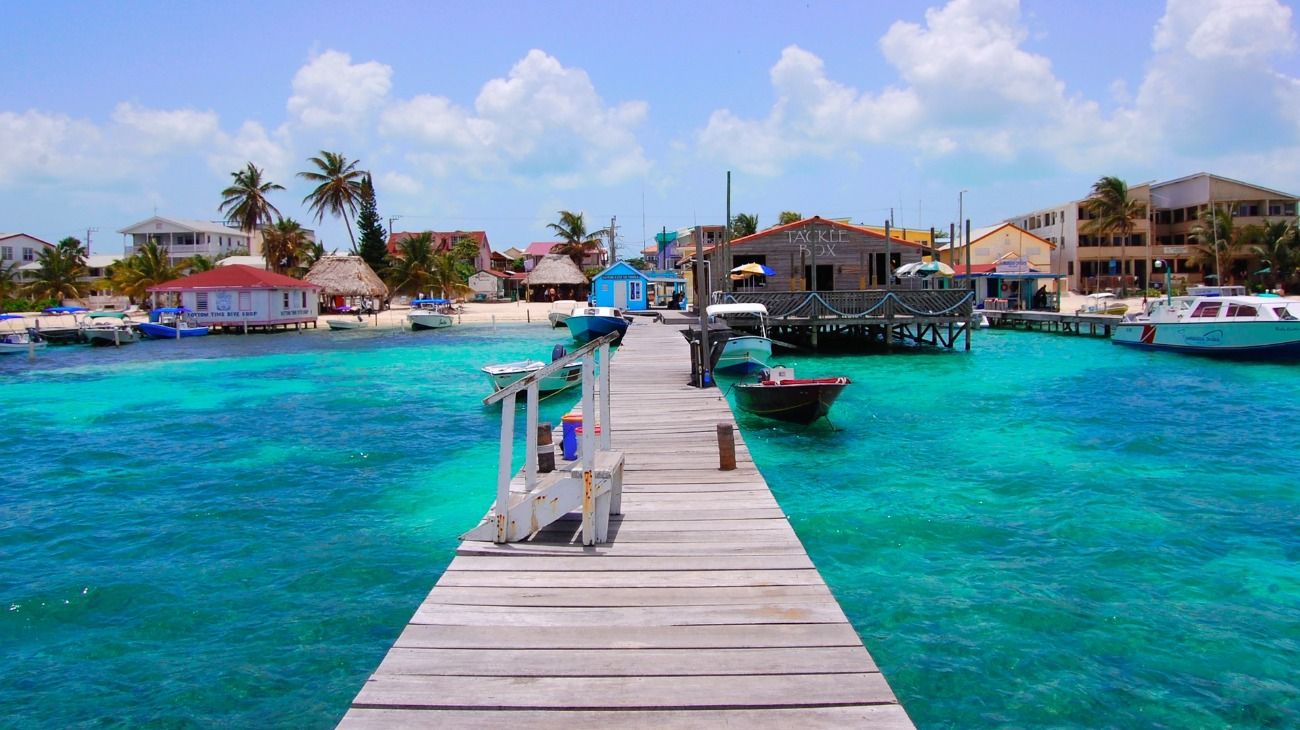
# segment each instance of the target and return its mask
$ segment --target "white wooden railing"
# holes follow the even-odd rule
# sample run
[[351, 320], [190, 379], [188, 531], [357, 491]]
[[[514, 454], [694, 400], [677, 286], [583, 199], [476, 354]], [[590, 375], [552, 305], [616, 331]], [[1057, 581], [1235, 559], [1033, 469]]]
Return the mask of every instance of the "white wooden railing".
[[[484, 399], [485, 405], [501, 402], [502, 408], [496, 499], [489, 521], [462, 535], [462, 539], [505, 543], [531, 535], [578, 507], [582, 508], [583, 544], [607, 541], [608, 514], [619, 514], [621, 495], [622, 454], [611, 449], [610, 388], [610, 345], [618, 336], [613, 332], [587, 344]], [[539, 387], [541, 380], [582, 357], [582, 387], [581, 408], [583, 427], [579, 442], [580, 458], [568, 472], [561, 470], [539, 479], [537, 460]], [[516, 399], [521, 391], [526, 393], [525, 454], [523, 495], [511, 505], [512, 464], [515, 441], [514, 429]], [[597, 352], [599, 356], [599, 385], [597, 389]], [[547, 492], [546, 499], [531, 498], [540, 496], [539, 491]]]

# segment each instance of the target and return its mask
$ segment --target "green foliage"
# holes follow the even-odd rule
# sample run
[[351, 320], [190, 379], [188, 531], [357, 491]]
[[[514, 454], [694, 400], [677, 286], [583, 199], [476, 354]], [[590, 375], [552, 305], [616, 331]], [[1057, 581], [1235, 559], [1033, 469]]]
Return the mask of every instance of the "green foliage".
[[266, 197], [269, 192], [277, 190], [285, 190], [283, 186], [262, 179], [263, 171], [257, 168], [252, 162], [248, 162], [245, 169], [231, 173], [234, 183], [222, 191], [223, 200], [218, 209], [227, 215], [226, 220], [251, 236], [258, 227], [271, 223], [274, 215], [278, 216], [279, 212]]
[[39, 253], [37, 261], [39, 267], [31, 280], [25, 287], [28, 295], [36, 298], [62, 300], [67, 299], [82, 300], [89, 289], [89, 285], [81, 279], [87, 275], [85, 250], [78, 239], [70, 237], [62, 240], [52, 249], [45, 249]]
[[559, 211], [560, 220], [556, 223], [547, 224], [549, 228], [562, 243], [554, 249], [555, 253], [570, 256], [580, 267], [585, 256], [600, 250], [600, 241], [610, 233], [606, 228], [591, 232], [587, 232], [583, 214], [569, 211]]
[[464, 272], [467, 267], [463, 261], [457, 259], [454, 252], [438, 252], [433, 256], [430, 274], [429, 285], [433, 292], [438, 292], [443, 298], [450, 299], [465, 296], [473, 292], [467, 284], [467, 276]]
[[750, 214], [740, 213], [732, 217], [731, 229], [731, 238], [739, 238], [751, 235], [757, 232], [758, 228], [758, 218], [756, 214]]
[[[1205, 271], [1226, 277], [1232, 260], [1240, 254], [1243, 247], [1240, 230], [1236, 229], [1231, 211], [1217, 208], [1204, 210], [1199, 217], [1199, 223], [1188, 232], [1188, 240], [1195, 243], [1195, 247], [1189, 259], [1192, 264]], [[1221, 278], [1218, 283], [1224, 283]]]
[[216, 264], [214, 260], [202, 255], [195, 255], [187, 260], [184, 264], [189, 270], [192, 273], [207, 271], [214, 269]]
[[600, 267], [587, 267], [582, 270], [584, 274], [588, 280], [592, 279], [604, 270]]
[[183, 265], [174, 265], [170, 263], [167, 252], [158, 245], [156, 241], [150, 240], [136, 250], [135, 254], [119, 262], [112, 267], [110, 281], [114, 291], [127, 296], [133, 302], [145, 299], [148, 295], [147, 288], [181, 277]]
[[[1112, 236], [1117, 235], [1121, 236], [1122, 246], [1127, 244], [1132, 233], [1136, 226], [1135, 220], [1145, 216], [1146, 206], [1142, 201], [1132, 198], [1125, 181], [1115, 176], [1104, 176], [1094, 183], [1089, 197], [1080, 204], [1092, 217], [1084, 222], [1080, 227], [1080, 232], [1092, 235]], [[1127, 297], [1126, 282], [1122, 294]]]
[[[16, 295], [21, 287], [18, 277], [18, 262], [14, 262], [6, 266], [0, 263], [0, 301], [6, 302]], [[0, 311], [8, 311], [7, 306], [0, 309]]]
[[315, 213], [317, 222], [321, 222], [326, 213], [342, 218], [346, 225], [353, 248], [356, 249], [357, 243], [349, 220], [355, 216], [362, 197], [362, 180], [366, 173], [356, 169], [358, 161], [350, 161], [344, 156], [338, 153], [321, 150], [320, 156], [307, 159], [317, 169], [297, 173], [298, 177], [318, 184], [316, 188], [304, 198], [303, 202], [309, 204], [309, 210]]
[[387, 237], [377, 212], [377, 202], [371, 176], [367, 173], [361, 182], [360, 212], [357, 221], [357, 228], [360, 239], [357, 252], [376, 273], [383, 277], [387, 250]]
[[802, 214], [794, 211], [784, 211], [780, 213], [778, 220], [778, 225], [784, 225], [797, 222], [803, 220]]
[[425, 232], [399, 241], [397, 255], [388, 257], [386, 268], [387, 280], [390, 290], [394, 294], [411, 294], [426, 291], [433, 276], [434, 262], [434, 255], [431, 232]]
[[509, 270], [513, 272], [524, 272], [526, 268], [524, 258], [520, 257], [510, 262], [509, 266]]
[[638, 270], [644, 271], [649, 270], [653, 267], [642, 257], [639, 257], [631, 259], [626, 259], [624, 262]]
[[26, 298], [6, 298], [0, 304], [0, 312], [39, 312], [46, 308], [60, 305], [59, 300], [53, 299], [34, 300]]
[[307, 254], [307, 248], [311, 245], [305, 231], [299, 223], [291, 218], [280, 218], [275, 224], [264, 229], [263, 238], [263, 254], [269, 269], [277, 273], [287, 273], [300, 268]]

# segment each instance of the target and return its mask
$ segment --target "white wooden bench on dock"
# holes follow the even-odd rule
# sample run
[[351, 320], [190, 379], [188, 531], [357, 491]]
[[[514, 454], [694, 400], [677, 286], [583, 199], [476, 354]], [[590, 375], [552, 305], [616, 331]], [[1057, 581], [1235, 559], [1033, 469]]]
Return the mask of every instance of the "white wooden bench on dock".
[[625, 727], [672, 728], [912, 728], [911, 722], [809, 558], [756, 467], [737, 429], [736, 470], [719, 471], [716, 426], [735, 421], [719, 391], [690, 388], [690, 360], [685, 339], [670, 325], [636, 323], [630, 329], [610, 368], [608, 412], [602, 412], [603, 435], [622, 457], [622, 509], [610, 509], [606, 540], [584, 544], [581, 514], [568, 514], [518, 541], [467, 540], [343, 718], [340, 727], [537, 728]]

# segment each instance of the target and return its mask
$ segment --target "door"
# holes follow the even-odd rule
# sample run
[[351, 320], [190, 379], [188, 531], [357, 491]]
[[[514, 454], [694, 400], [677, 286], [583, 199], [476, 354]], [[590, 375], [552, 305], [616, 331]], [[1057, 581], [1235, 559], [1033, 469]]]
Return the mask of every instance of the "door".
[[[829, 265], [817, 264], [817, 275], [816, 290], [823, 291], [831, 291], [835, 289], [833, 273], [834, 271], [834, 265]], [[804, 269], [805, 279], [805, 289], [809, 291], [813, 290], [812, 275], [812, 269], [811, 265], [805, 265]]]
[[616, 281], [614, 284], [614, 302], [613, 306], [621, 310], [626, 309], [628, 298], [628, 282], [624, 281]]

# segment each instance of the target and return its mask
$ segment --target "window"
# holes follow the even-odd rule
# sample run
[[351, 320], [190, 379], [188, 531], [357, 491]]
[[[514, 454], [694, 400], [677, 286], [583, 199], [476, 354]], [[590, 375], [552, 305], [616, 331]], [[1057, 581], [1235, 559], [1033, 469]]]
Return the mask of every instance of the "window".
[[238, 306], [241, 311], [247, 311], [252, 309], [251, 292], [241, 291], [238, 295]]
[[1258, 313], [1255, 306], [1235, 303], [1229, 303], [1226, 316], [1229, 317], [1255, 317]]
[[0, 248], [0, 260], [13, 260], [13, 246], [5, 246]]
[[1222, 303], [1217, 301], [1211, 302], [1201, 302], [1196, 308], [1190, 316], [1194, 318], [1213, 318], [1218, 316]]
[[629, 302], [636, 301], [640, 301], [642, 298], [642, 282], [638, 280], [636, 281], [629, 281], [627, 290]]
[[301, 298], [301, 302], [300, 306], [304, 308], [307, 306], [307, 296], [306, 291], [300, 291]]
[[290, 306], [290, 293], [286, 291], [287, 292], [283, 292], [283, 308], [287, 310]]
[[195, 297], [195, 311], [208, 311], [208, 292], [196, 292]]
[[35, 253], [33, 248], [27, 247], [23, 247], [22, 260], [30, 262], [35, 260]]

